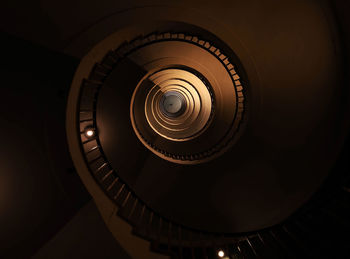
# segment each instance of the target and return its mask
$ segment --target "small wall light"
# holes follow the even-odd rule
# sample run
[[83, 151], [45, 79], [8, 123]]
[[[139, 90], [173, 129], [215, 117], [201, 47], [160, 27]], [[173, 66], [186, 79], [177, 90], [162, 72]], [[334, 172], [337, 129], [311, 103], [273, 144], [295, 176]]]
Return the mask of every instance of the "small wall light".
[[89, 126], [85, 128], [84, 133], [87, 138], [91, 138], [91, 137], [95, 136], [95, 129], [91, 126]]
[[219, 250], [221, 251], [218, 251], [218, 255], [221, 259], [222, 258], [226, 255], [225, 254], [223, 250]]

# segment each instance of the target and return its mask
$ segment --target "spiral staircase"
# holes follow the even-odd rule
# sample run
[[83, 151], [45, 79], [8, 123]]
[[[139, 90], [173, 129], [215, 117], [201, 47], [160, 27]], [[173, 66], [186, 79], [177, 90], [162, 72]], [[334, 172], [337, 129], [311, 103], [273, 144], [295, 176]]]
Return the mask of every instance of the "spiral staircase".
[[[57, 179], [69, 199], [75, 197], [72, 207], [60, 210], [63, 216], [51, 230], [51, 237], [73, 216], [91, 196], [107, 229], [129, 257], [138, 258], [343, 258], [350, 258], [350, 242], [349, 105], [349, 63], [350, 21], [345, 13], [350, 7], [345, 1], [250, 1], [245, 2], [201, 3], [195, 1], [163, 4], [156, 2], [149, 4], [138, 1], [115, 3], [104, 1], [96, 8], [90, 3], [42, 3], [41, 8], [45, 10], [56, 30], [44, 37], [36, 29], [30, 36], [14, 26], [2, 27], [8, 33], [2, 40], [10, 51], [4, 51], [3, 59], [9, 74], [4, 76], [6, 85], [25, 84], [24, 78], [13, 79], [16, 70], [26, 75], [42, 74], [37, 81], [28, 78], [29, 86], [41, 85], [39, 102], [46, 100], [32, 114], [45, 121], [45, 159], [57, 170], [69, 163], [74, 180]], [[25, 258], [35, 255], [39, 248], [18, 256], [10, 245], [3, 248], [3, 258]], [[25, 116], [26, 96], [33, 101], [35, 93], [23, 88], [21, 107], [13, 116]], [[55, 84], [64, 87], [60, 103], [49, 102]], [[12, 34], [44, 46], [40, 48], [13, 38]], [[5, 119], [4, 129], [11, 134], [11, 119]], [[12, 104], [15, 95], [6, 90], [5, 95]], [[41, 237], [41, 247], [50, 239], [49, 235]], [[63, 15], [70, 7], [78, 13]], [[32, 121], [22, 126], [30, 131]], [[8, 4], [7, 11], [19, 14]], [[42, 48], [52, 49], [39, 55]], [[37, 139], [42, 137], [36, 129]], [[10, 234], [2, 235], [9, 240]]]

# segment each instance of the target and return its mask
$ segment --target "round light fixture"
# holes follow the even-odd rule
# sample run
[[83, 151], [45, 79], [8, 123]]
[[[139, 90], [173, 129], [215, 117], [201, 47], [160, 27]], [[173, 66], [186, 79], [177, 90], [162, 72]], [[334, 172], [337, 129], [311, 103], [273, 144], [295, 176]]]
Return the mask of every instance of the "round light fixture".
[[86, 127], [84, 131], [84, 135], [88, 138], [91, 138], [95, 136], [95, 131], [93, 127], [91, 126], [87, 126], [89, 127]]
[[222, 258], [226, 255], [225, 254], [223, 250], [219, 250], [221, 251], [218, 251], [218, 255], [221, 259]]

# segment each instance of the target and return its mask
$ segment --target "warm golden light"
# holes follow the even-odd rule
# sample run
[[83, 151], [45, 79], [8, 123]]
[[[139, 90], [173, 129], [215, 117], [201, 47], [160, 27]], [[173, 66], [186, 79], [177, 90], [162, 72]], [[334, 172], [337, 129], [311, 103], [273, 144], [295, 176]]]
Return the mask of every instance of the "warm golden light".
[[94, 131], [90, 129], [91, 130], [87, 130], [86, 133], [86, 134], [88, 137], [92, 137], [94, 135]]
[[244, 108], [244, 98], [243, 87], [240, 81], [240, 77], [235, 70], [236, 65], [230, 62], [235, 60], [225, 54], [211, 43], [189, 35], [165, 33], [149, 38], [140, 39], [143, 43], [138, 47], [131, 45], [129, 49], [125, 50], [136, 65], [143, 68], [139, 71], [146, 71], [138, 83], [130, 82], [134, 89], [130, 104], [130, 118], [133, 129], [141, 143], [152, 152], [161, 158], [174, 163], [183, 164], [197, 164], [209, 161], [224, 153], [236, 140], [240, 136], [242, 119]]
[[221, 249], [218, 253], [218, 256], [221, 258], [223, 258], [225, 254], [224, 253]]

